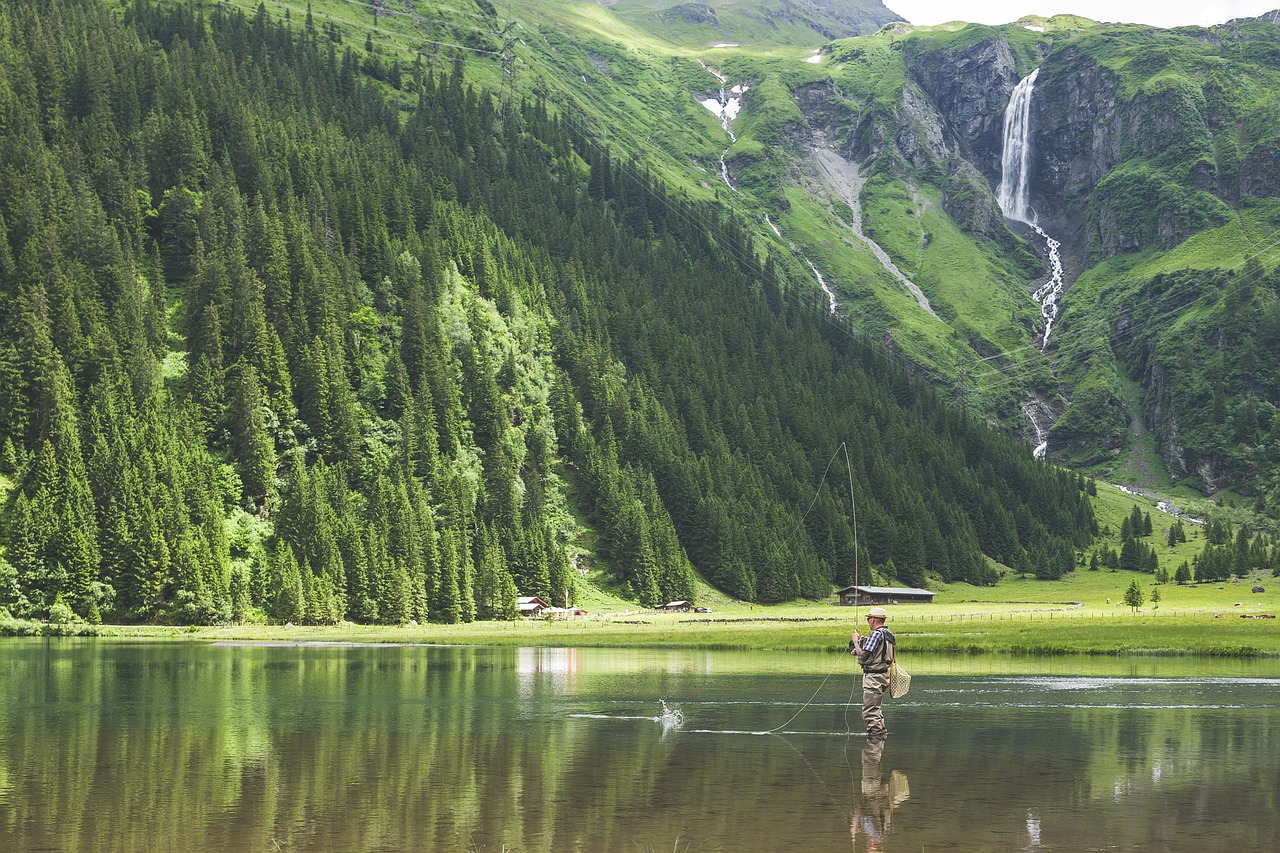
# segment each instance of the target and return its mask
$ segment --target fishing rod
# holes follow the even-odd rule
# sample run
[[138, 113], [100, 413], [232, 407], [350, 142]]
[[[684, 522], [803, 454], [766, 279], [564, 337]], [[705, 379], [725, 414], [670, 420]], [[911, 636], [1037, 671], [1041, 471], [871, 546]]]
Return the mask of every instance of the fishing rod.
[[[854, 542], [855, 583], [854, 588], [854, 621], [857, 625], [859, 574], [859, 556], [856, 509], [856, 502], [851, 462], [848, 452], [847, 442], [842, 442], [831, 461], [843, 453], [845, 459], [849, 484]], [[801, 713], [811, 705], [840, 664], [840, 659], [838, 659], [811, 697], [783, 724], [764, 732], [771, 734], [783, 729], [796, 719]], [[845, 706], [845, 719], [846, 729], [849, 728], [847, 718], [848, 705], [852, 703], [853, 695], [851, 691], [849, 702]], [[823, 476], [824, 481], [831, 464], [830, 461]]]
[[[857, 528], [856, 501], [851, 461], [846, 442], [842, 442], [828, 462], [815, 492], [814, 497], [804, 515], [786, 538], [787, 542], [795, 535], [813, 509], [833, 463], [843, 453], [845, 459], [849, 484], [854, 540], [855, 589], [854, 600], [854, 620], [856, 626], [857, 618], [857, 587], [860, 581], [859, 546]], [[774, 734], [787, 727], [805, 710], [811, 705], [839, 666], [845, 655], [840, 655], [835, 663], [811, 696], [787, 721], [771, 729], [752, 732], [749, 734]], [[661, 720], [675, 719], [675, 715], [679, 715], [678, 725], [684, 722], [684, 714], [677, 709], [670, 709], [663, 700]], [[848, 730], [847, 714], [848, 706], [853, 700], [852, 690], [845, 708], [845, 725]], [[766, 569], [775, 559], [771, 556], [765, 565]]]

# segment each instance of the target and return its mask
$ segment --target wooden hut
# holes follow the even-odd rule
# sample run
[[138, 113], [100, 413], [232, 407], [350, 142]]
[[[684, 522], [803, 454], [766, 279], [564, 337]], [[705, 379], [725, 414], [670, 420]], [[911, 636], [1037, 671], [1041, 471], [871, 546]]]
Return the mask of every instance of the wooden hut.
[[838, 604], [846, 606], [878, 605], [906, 603], [931, 603], [935, 593], [927, 590], [912, 588], [900, 588], [857, 585], [847, 587], [837, 591]]
[[542, 614], [544, 617], [558, 619], [573, 619], [585, 617], [587, 613], [584, 609], [575, 605], [568, 607], [551, 607], [545, 608]]
[[548, 606], [547, 602], [536, 596], [530, 597], [519, 597], [517, 600], [517, 608], [519, 613], [522, 617], [537, 618], [541, 616], [543, 612]]

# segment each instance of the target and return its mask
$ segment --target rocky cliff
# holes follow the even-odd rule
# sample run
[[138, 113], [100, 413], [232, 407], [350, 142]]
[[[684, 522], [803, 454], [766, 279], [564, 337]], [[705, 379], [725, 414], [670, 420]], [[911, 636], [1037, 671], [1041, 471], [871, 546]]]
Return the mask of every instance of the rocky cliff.
[[[833, 49], [831, 59], [879, 77], [854, 95], [829, 80], [798, 88], [796, 100], [806, 118], [870, 176], [888, 176], [912, 187], [930, 184], [942, 190], [942, 205], [955, 222], [997, 253], [1018, 250], [992, 195], [1000, 183], [1004, 116], [1014, 86], [1035, 68], [1040, 69], [1031, 104], [1031, 205], [1043, 229], [1062, 241], [1071, 283], [1079, 273], [1093, 276], [1084, 292], [1065, 295], [1063, 320], [1047, 359], [1062, 395], [1072, 401], [1055, 430], [1059, 455], [1097, 463], [1146, 433], [1153, 434], [1167, 472], [1210, 489], [1257, 480], [1256, 455], [1237, 446], [1262, 446], [1267, 428], [1280, 435], [1280, 306], [1257, 272], [1231, 278], [1232, 272], [1274, 232], [1280, 182], [1280, 32], [1268, 18], [1211, 29], [1157, 30], [1079, 22], [1023, 22], [1005, 27], [895, 28], [880, 33], [888, 49], [861, 41]], [[1128, 271], [1143, 258], [1185, 246], [1190, 236], [1257, 218], [1257, 233], [1235, 248], [1198, 242], [1191, 268], [1165, 282]], [[1258, 379], [1232, 367], [1233, 352], [1247, 343], [1267, 378]], [[1125, 254], [1136, 258], [1097, 274], [1099, 263]], [[1027, 388], [1047, 399], [1054, 396], [1043, 380]], [[1138, 400], [1125, 386], [1131, 380], [1140, 388]], [[1236, 295], [1219, 300], [1223, 287]]]

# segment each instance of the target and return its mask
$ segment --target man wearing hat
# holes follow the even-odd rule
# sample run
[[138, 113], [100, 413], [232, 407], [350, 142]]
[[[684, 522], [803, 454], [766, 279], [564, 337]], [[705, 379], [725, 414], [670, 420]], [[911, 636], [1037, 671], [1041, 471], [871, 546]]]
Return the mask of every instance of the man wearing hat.
[[855, 627], [849, 646], [850, 653], [856, 655], [863, 670], [863, 702], [862, 717], [867, 726], [869, 738], [881, 738], [887, 735], [882, 706], [883, 696], [890, 683], [889, 669], [894, 659], [896, 640], [893, 634], [884, 626], [888, 615], [883, 607], [871, 607], [866, 614], [870, 632], [864, 639]]

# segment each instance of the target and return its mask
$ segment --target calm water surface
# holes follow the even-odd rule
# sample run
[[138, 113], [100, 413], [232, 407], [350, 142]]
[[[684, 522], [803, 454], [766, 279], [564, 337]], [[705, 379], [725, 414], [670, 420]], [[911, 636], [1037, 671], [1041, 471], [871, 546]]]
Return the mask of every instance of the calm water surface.
[[[847, 709], [857, 669], [846, 657], [812, 654], [403, 647], [212, 645], [69, 640], [4, 640], [0, 647], [0, 851], [765, 851], [1271, 851], [1280, 849], [1280, 662], [946, 658], [916, 658], [912, 694], [887, 708], [891, 736], [880, 750], [863, 738], [857, 706]], [[681, 726], [659, 718], [661, 699], [684, 712]]]

